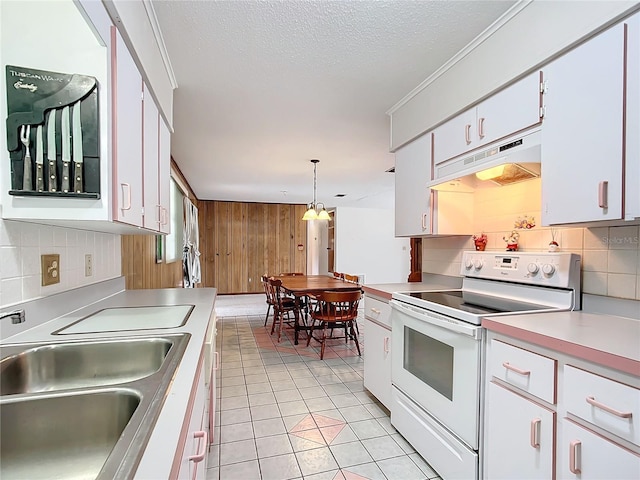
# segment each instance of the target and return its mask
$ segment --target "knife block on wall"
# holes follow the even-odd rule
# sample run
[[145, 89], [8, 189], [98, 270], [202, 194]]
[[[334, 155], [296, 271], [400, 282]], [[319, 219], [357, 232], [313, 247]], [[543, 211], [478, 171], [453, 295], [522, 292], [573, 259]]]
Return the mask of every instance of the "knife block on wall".
[[[7, 102], [7, 148], [9, 152], [11, 175], [11, 186], [10, 195], [23, 196], [69, 197], [95, 199], [100, 198], [100, 177], [98, 83], [94, 77], [74, 74], [65, 74], [7, 65], [6, 70]], [[71, 155], [66, 157], [70, 160], [69, 171], [69, 188], [67, 192], [62, 191], [63, 158], [62, 113], [65, 106], [69, 107], [69, 120], [74, 104], [80, 100], [81, 145], [83, 150], [81, 166], [82, 170], [83, 184], [80, 193], [73, 190], [76, 159]], [[21, 140], [22, 126], [30, 126], [29, 144], [32, 176], [31, 188], [24, 188], [23, 181], [24, 177], [26, 149]], [[38, 147], [42, 150], [44, 188], [38, 192], [36, 179]], [[55, 171], [50, 170], [48, 155], [51, 140], [55, 142]], [[70, 128], [66, 146], [67, 152], [73, 152], [73, 138]], [[55, 121], [55, 135], [49, 135], [49, 121]], [[37, 141], [37, 127], [42, 126], [42, 144]], [[51, 179], [53, 172], [55, 181]]]

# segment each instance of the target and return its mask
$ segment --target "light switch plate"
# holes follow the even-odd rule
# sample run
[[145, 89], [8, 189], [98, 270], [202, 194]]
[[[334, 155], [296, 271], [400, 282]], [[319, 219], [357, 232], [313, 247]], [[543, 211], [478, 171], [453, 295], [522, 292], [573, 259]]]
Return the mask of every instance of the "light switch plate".
[[60, 281], [60, 254], [46, 254], [41, 256], [41, 264], [42, 286], [46, 286], [59, 283]]

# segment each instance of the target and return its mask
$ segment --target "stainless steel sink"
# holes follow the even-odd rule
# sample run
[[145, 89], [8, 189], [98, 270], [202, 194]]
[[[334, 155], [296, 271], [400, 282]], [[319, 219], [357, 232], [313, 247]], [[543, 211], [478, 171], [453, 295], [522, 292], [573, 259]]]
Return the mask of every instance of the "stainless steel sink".
[[142, 400], [137, 391], [117, 390], [49, 397], [45, 396], [3, 403], [0, 408], [1, 426], [1, 478], [6, 479], [96, 478]]
[[[173, 344], [173, 340], [162, 338], [148, 338], [107, 341], [89, 341], [73, 343], [62, 343], [26, 348], [18, 346], [7, 349], [8, 356], [0, 360], [0, 395], [9, 395], [23, 393], [53, 391], [76, 388], [111, 385], [133, 381], [150, 375], [158, 370], [164, 361]], [[4, 347], [1, 353], [5, 354]]]
[[101, 340], [44, 344], [16, 344], [0, 347], [0, 384], [2, 388], [0, 399], [0, 479], [37, 479], [41, 478], [76, 479], [121, 479], [133, 477], [163, 405], [164, 399], [190, 338], [189, 333], [142, 337], [129, 337], [119, 340]]

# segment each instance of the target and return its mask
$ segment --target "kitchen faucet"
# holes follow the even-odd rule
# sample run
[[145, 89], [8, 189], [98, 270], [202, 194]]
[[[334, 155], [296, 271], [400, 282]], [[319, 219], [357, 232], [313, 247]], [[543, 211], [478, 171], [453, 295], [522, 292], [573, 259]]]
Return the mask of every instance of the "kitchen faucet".
[[0, 313], [0, 319], [10, 317], [12, 321], [12, 324], [17, 324], [25, 322], [25, 313], [24, 309], [19, 309], [12, 311], [8, 312]]

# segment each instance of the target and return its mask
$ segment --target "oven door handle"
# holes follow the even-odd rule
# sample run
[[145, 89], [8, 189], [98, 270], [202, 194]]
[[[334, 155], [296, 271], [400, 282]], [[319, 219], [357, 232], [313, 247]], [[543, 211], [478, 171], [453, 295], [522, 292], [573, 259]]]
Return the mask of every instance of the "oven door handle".
[[424, 322], [452, 331], [469, 336], [477, 340], [481, 340], [482, 336], [482, 329], [481, 327], [435, 313], [425, 309], [405, 304], [396, 300], [391, 300], [389, 303], [392, 308], [413, 318], [419, 321]]

